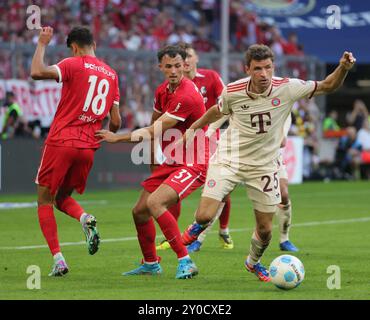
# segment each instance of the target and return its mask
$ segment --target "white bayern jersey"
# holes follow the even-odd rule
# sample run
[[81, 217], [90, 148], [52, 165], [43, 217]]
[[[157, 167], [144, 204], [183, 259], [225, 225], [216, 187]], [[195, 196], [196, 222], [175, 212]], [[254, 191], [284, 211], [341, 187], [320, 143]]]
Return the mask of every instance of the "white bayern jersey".
[[305, 81], [298, 79], [273, 77], [270, 86], [265, 92], [258, 94], [250, 92], [250, 78], [248, 77], [229, 84], [223, 91], [219, 104], [220, 111], [225, 115], [230, 115], [230, 124], [227, 130], [222, 134], [216, 154], [212, 161], [218, 163], [223, 163], [235, 166], [241, 165], [260, 166], [267, 164], [278, 157], [281, 143], [284, 137], [284, 125], [290, 113], [294, 103], [298, 100], [304, 97], [312, 97], [316, 89], [317, 85], [316, 81]]

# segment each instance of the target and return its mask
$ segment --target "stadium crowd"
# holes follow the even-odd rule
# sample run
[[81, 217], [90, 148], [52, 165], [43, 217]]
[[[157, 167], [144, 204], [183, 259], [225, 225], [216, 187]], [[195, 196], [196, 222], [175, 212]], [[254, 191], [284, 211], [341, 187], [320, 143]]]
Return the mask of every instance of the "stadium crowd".
[[[172, 44], [182, 41], [190, 43], [200, 54], [220, 51], [220, 1], [212, 0], [110, 0], [69, 0], [65, 1], [49, 0], [32, 1], [28, 0], [9, 0], [0, 7], [0, 42], [15, 44], [36, 44], [38, 32], [28, 30], [26, 26], [27, 16], [26, 7], [35, 3], [41, 8], [42, 24], [53, 26], [54, 32], [51, 47], [58, 45], [65, 46], [65, 37], [71, 26], [82, 24], [91, 26], [98, 46], [110, 49], [99, 55], [116, 70], [120, 78], [122, 128], [128, 130], [149, 125], [151, 117], [153, 90], [162, 80], [158, 73], [157, 62], [153, 53], [166, 44]], [[278, 62], [281, 57], [289, 56], [304, 57], [303, 47], [294, 32], [285, 38], [277, 27], [266, 24], [254, 13], [248, 11], [242, 0], [232, 0], [230, 6], [230, 52], [244, 52], [252, 43], [260, 43], [268, 45], [272, 48]], [[301, 100], [296, 104], [293, 114], [293, 126], [289, 134], [303, 136], [305, 148], [305, 164], [304, 176], [309, 178], [319, 165], [319, 158], [318, 154], [319, 140], [318, 134], [322, 121], [319, 110], [314, 101]], [[28, 80], [31, 58], [31, 54], [0, 48], [0, 79], [9, 79], [14, 78]], [[45, 136], [48, 128], [42, 128], [38, 119], [34, 119], [27, 125], [23, 125], [23, 134], [35, 137]], [[306, 79], [307, 75], [305, 64], [289, 61], [287, 66], [291, 76]], [[229, 68], [230, 81], [242, 77], [244, 73], [242, 61], [231, 61]], [[108, 53], [124, 49], [128, 52], [148, 52], [143, 55], [128, 55], [123, 62], [121, 57]], [[219, 71], [218, 59], [202, 59], [200, 64]], [[66, 56], [66, 51], [57, 51], [48, 57], [53, 64]], [[356, 121], [356, 115], [352, 114], [348, 124], [355, 123], [358, 132], [362, 127]]]

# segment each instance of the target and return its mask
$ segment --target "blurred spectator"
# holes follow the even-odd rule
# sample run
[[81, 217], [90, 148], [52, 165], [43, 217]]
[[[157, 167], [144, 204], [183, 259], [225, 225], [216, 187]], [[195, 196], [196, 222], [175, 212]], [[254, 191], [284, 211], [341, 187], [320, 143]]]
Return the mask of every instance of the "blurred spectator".
[[346, 135], [346, 131], [341, 129], [337, 122], [338, 117], [338, 113], [336, 110], [332, 110], [324, 120], [323, 123], [323, 137], [326, 138], [337, 138]]
[[336, 152], [335, 161], [335, 166], [337, 170], [335, 175], [339, 178], [349, 179], [353, 179], [357, 175], [361, 161], [361, 145], [357, 138], [357, 133], [355, 127], [348, 127], [346, 131], [347, 133], [346, 135], [340, 138]]
[[326, 131], [330, 130], [331, 131], [335, 130], [336, 131], [340, 130], [340, 126], [337, 123], [338, 116], [338, 112], [336, 110], [332, 110], [324, 120], [323, 125], [323, 130]]
[[23, 135], [26, 125], [22, 118], [23, 113], [20, 107], [16, 102], [15, 96], [13, 92], [6, 92], [6, 96], [5, 101], [3, 107], [7, 108], [4, 118], [3, 123], [1, 135], [2, 139], [12, 138], [16, 135]]
[[368, 179], [370, 179], [370, 124], [368, 120], [365, 120], [363, 126], [359, 131], [358, 134], [358, 141], [361, 146], [361, 164], [360, 166], [361, 178]]
[[352, 112], [347, 115], [347, 118], [348, 124], [355, 127], [358, 132], [362, 127], [363, 127], [365, 119], [367, 121], [369, 114], [368, 110], [365, 104], [362, 100], [358, 99], [354, 101], [353, 106]]
[[292, 124], [290, 132], [292, 134], [300, 136], [304, 139], [303, 164], [303, 175], [305, 179], [309, 179], [317, 168], [319, 163], [318, 152], [318, 145], [317, 124], [314, 120], [309, 111], [308, 105], [308, 99], [301, 99], [293, 106], [292, 117]]

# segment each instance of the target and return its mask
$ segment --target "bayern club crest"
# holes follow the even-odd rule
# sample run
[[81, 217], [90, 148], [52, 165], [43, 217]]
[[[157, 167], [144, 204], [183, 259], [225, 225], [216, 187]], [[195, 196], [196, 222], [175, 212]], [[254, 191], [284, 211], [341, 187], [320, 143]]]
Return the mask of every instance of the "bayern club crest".
[[276, 98], [273, 98], [271, 102], [274, 107], [275, 107], [279, 106], [281, 102], [280, 99], [275, 97]]
[[217, 182], [213, 179], [212, 179], [210, 180], [209, 180], [207, 184], [209, 188], [211, 188], [215, 187], [216, 183]]

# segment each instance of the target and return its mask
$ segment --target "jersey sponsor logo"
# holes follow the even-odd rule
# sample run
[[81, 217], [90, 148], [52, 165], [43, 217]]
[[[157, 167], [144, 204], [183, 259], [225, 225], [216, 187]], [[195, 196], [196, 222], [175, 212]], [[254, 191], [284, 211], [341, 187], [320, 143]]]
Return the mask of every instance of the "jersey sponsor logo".
[[216, 185], [216, 181], [214, 179], [210, 179], [207, 184], [209, 188], [214, 188]]
[[271, 104], [275, 107], [279, 106], [281, 104], [281, 100], [280, 99], [275, 97], [275, 98], [272, 99]]
[[[258, 127], [258, 132], [255, 133], [257, 134], [268, 133], [266, 132], [268, 126], [271, 126], [271, 116], [270, 112], [266, 112], [264, 113], [251, 114], [251, 126], [254, 128]], [[255, 118], [257, 118], [257, 121], [254, 121]]]
[[85, 63], [84, 66], [87, 69], [89, 69], [103, 73], [109, 77], [111, 77], [114, 81], [115, 79], [115, 74], [112, 72], [108, 70], [107, 70], [102, 66], [96, 66], [95, 64], [91, 63]]
[[92, 117], [93, 116], [87, 116], [86, 114], [82, 114], [77, 118], [80, 120], [87, 123], [96, 123], [97, 119]]

